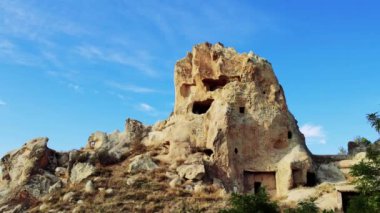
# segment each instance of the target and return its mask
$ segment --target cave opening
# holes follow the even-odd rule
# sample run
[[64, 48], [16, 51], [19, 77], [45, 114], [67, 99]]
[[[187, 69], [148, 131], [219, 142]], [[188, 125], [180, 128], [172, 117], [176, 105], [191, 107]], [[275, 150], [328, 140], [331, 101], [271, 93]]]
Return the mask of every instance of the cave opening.
[[223, 88], [228, 82], [228, 77], [223, 75], [216, 79], [203, 79], [202, 81], [208, 91], [215, 91], [216, 89]]
[[207, 156], [211, 156], [213, 153], [212, 149], [204, 149], [203, 151]]
[[317, 181], [316, 174], [312, 172], [307, 172], [307, 181], [306, 186], [311, 187], [315, 186], [317, 185]]
[[294, 188], [299, 187], [297, 186], [302, 186], [304, 183], [302, 177], [303, 173], [302, 175], [302, 170], [300, 169], [293, 169], [292, 171], [293, 187]]
[[350, 202], [353, 198], [359, 195], [359, 193], [358, 192], [354, 192], [350, 191], [348, 192], [339, 192], [341, 193], [342, 201], [342, 206], [343, 212], [347, 212]]
[[239, 112], [242, 114], [246, 113], [245, 112], [245, 107], [239, 107]]
[[208, 99], [204, 101], [195, 101], [193, 105], [192, 112], [195, 114], [203, 114], [207, 112], [211, 106], [214, 100], [212, 99]]
[[292, 139], [293, 134], [292, 133], [291, 131], [288, 131], [288, 139]]

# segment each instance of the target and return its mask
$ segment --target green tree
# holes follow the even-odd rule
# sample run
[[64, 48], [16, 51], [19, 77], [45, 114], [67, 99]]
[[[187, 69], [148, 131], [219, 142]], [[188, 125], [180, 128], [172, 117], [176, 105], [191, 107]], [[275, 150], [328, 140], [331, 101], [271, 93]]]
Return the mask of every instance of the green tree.
[[219, 213], [278, 213], [280, 212], [279, 207], [276, 202], [271, 201], [265, 189], [263, 188], [261, 189], [260, 189], [258, 193], [254, 194], [235, 194], [237, 193], [232, 194], [230, 200], [229, 200], [231, 207], [231, 208], [219, 211], [221, 212]]
[[[367, 147], [366, 154], [366, 158], [357, 164], [352, 167], [350, 173], [355, 179], [354, 183], [360, 194], [356, 197], [352, 198], [349, 204], [348, 212], [353, 213], [359, 212], [364, 213], [376, 213], [380, 212], [380, 144], [371, 144]], [[367, 118], [371, 125], [380, 134], [380, 119], [378, 113], [372, 113], [367, 115]]]
[[287, 209], [286, 208], [285, 213], [317, 213], [319, 212], [319, 208], [316, 205], [312, 200], [308, 200], [306, 201], [302, 201], [298, 203], [296, 208], [292, 209]]
[[378, 112], [373, 113], [367, 114], [367, 119], [373, 128], [379, 133], [380, 133], [380, 118], [378, 114]]
[[339, 147], [339, 150], [338, 155], [347, 155], [347, 150], [343, 147]]
[[372, 143], [367, 139], [367, 138], [359, 136], [358, 136], [354, 138], [353, 142], [357, 143], [358, 144], [363, 144], [368, 145]]

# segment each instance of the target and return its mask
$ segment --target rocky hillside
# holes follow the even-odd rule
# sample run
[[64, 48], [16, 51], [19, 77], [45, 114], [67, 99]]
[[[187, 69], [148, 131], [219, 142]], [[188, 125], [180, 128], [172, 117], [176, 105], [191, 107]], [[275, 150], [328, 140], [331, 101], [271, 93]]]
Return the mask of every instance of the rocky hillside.
[[[188, 55], [177, 62], [175, 68], [175, 104], [174, 111], [170, 117], [151, 126], [146, 126], [137, 120], [127, 119], [124, 132], [116, 131], [112, 133], [96, 132], [90, 135], [88, 141], [83, 149], [64, 152], [58, 152], [47, 147], [48, 138], [38, 138], [28, 142], [19, 149], [8, 153], [0, 161], [0, 212], [189, 212], [194, 211], [215, 212], [226, 206], [226, 201], [230, 192], [254, 192], [261, 187], [266, 187], [272, 197], [281, 201], [286, 205], [301, 199], [295, 189], [314, 186], [319, 182], [331, 180], [329, 170], [338, 173], [332, 178], [341, 178], [337, 182], [347, 180], [338, 166], [340, 160], [313, 156], [306, 147], [304, 138], [293, 115], [289, 112], [283, 90], [276, 77], [269, 62], [251, 52], [240, 54], [231, 48], [226, 48], [220, 43], [213, 45], [205, 43], [194, 46]], [[336, 190], [334, 186], [328, 186], [329, 190], [316, 190], [314, 194], [322, 195]]]

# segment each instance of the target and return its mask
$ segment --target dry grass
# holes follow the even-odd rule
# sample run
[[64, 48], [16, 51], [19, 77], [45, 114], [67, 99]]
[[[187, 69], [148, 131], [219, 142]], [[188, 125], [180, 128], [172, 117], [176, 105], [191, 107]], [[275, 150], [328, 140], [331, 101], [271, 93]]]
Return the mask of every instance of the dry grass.
[[[85, 212], [179, 212], [178, 210], [186, 207], [187, 212], [200, 212], [197, 210], [202, 210], [202, 212], [217, 212], [220, 208], [224, 207], [226, 199], [220, 196], [219, 189], [212, 185], [204, 187], [201, 192], [194, 193], [184, 190], [182, 185], [177, 188], [172, 188], [168, 185], [170, 180], [165, 174], [169, 170], [166, 165], [152, 171], [140, 172], [138, 177], [132, 185], [127, 185], [127, 180], [132, 174], [127, 173], [126, 169], [129, 163], [128, 159], [123, 162], [114, 165], [106, 166], [98, 165], [97, 172], [94, 176], [87, 178], [92, 180], [96, 189], [101, 188], [107, 189], [111, 187], [115, 193], [106, 195], [105, 191], [97, 191], [92, 194], [84, 193], [84, 187], [86, 180], [79, 184], [72, 185], [50, 195], [42, 201], [50, 209], [57, 212], [59, 211], [70, 212], [75, 208], [79, 207]], [[140, 154], [146, 150], [145, 146], [136, 145], [132, 149], [130, 157]], [[73, 201], [64, 203], [61, 198], [68, 192], [74, 192], [75, 194]], [[31, 212], [40, 212], [37, 205]], [[82, 204], [77, 203], [78, 200], [83, 200]]]

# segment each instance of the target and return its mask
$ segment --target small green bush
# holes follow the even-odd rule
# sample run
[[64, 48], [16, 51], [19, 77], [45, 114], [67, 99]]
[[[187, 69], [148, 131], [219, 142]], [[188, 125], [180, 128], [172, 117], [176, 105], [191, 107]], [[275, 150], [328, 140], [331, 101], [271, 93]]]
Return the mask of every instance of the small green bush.
[[359, 136], [358, 136], [354, 138], [353, 142], [357, 144], [361, 144], [368, 145], [372, 143], [367, 139], [367, 138]]
[[230, 202], [231, 208], [219, 211], [221, 212], [219, 213], [278, 213], [280, 212], [279, 207], [276, 202], [270, 201], [269, 197], [265, 189], [261, 188], [257, 194], [237, 194], [235, 193], [231, 195]]
[[319, 208], [317, 207], [313, 201], [309, 200], [307, 201], [302, 201], [298, 203], [296, 208], [292, 209], [287, 209], [286, 208], [285, 213], [317, 213], [319, 212]]

